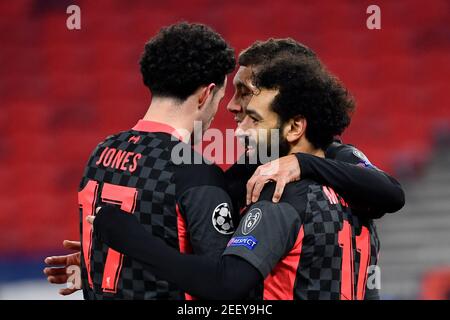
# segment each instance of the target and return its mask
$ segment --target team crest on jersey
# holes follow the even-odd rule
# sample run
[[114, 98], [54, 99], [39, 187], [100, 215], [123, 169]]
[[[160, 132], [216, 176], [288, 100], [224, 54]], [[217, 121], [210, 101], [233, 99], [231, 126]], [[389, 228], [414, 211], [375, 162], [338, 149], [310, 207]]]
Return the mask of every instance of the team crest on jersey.
[[354, 155], [358, 158], [364, 161], [368, 161], [367, 157], [360, 151], [356, 149], [354, 149], [353, 152]]
[[249, 211], [242, 226], [242, 234], [247, 235], [253, 231], [259, 223], [261, 219], [262, 215], [262, 211], [258, 208], [253, 208], [253, 209]]
[[356, 157], [360, 159], [359, 163], [358, 164], [359, 166], [369, 168], [375, 168], [364, 154], [360, 151], [354, 148], [353, 153]]
[[212, 216], [212, 223], [215, 229], [220, 233], [225, 235], [234, 233], [234, 228], [230, 209], [228, 204], [226, 203], [220, 203], [214, 210]]

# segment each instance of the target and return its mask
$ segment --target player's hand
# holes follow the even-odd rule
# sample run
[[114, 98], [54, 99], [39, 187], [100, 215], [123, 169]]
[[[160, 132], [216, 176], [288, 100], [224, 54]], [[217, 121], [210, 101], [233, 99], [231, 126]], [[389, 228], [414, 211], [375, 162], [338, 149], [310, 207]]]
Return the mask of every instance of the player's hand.
[[[58, 284], [66, 284], [70, 280], [69, 278], [72, 274], [68, 269], [69, 266], [80, 266], [80, 257], [81, 243], [77, 241], [64, 240], [63, 247], [70, 250], [76, 250], [77, 252], [71, 254], [60, 256], [53, 256], [45, 258], [44, 262], [51, 267], [46, 267], [43, 271], [46, 276], [49, 283]], [[81, 289], [81, 287], [75, 285], [75, 282], [73, 288], [68, 288], [60, 289], [59, 292], [62, 295], [69, 295]], [[81, 279], [78, 279], [78, 283], [81, 283]]]
[[264, 186], [268, 182], [272, 181], [276, 182], [276, 186], [272, 201], [276, 203], [279, 201], [282, 195], [286, 184], [291, 182], [300, 180], [301, 169], [296, 156], [292, 154], [272, 161], [258, 167], [254, 174], [249, 180], [247, 184], [246, 204], [249, 205], [257, 201]]
[[[94, 224], [95, 217], [94, 215], [90, 215], [86, 217], [86, 221], [92, 225]], [[96, 208], [96, 214], [98, 214], [101, 209], [100, 205], [99, 207]]]
[[95, 216], [94, 216], [90, 215], [92, 216], [87, 216], [86, 219], [86, 221], [92, 225], [94, 224]]

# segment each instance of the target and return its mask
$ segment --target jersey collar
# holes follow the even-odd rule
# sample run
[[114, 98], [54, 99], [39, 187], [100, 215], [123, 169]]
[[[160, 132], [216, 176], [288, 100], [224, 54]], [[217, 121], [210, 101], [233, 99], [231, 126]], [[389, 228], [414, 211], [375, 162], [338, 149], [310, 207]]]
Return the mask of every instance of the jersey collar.
[[148, 132], [161, 132], [169, 134], [181, 141], [183, 141], [183, 137], [179, 134], [177, 130], [169, 125], [163, 123], [147, 120], [142, 120], [142, 119], [138, 121], [138, 122], [132, 129], [137, 131]]

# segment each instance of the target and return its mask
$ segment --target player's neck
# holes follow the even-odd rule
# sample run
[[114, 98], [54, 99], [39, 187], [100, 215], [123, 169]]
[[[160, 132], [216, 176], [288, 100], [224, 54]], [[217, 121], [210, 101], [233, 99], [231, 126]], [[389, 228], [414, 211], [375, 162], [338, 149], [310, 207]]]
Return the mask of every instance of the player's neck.
[[315, 148], [311, 143], [307, 142], [303, 142], [293, 146], [292, 147], [290, 151], [291, 154], [298, 153], [304, 153], [313, 155], [318, 157], [325, 158], [325, 154], [323, 150], [321, 149]]
[[192, 120], [187, 116], [183, 116], [184, 112], [180, 111], [186, 108], [184, 108], [183, 104], [179, 104], [175, 101], [171, 99], [164, 99], [162, 98], [158, 99], [153, 99], [149, 108], [142, 120], [158, 122], [165, 124], [177, 130], [179, 134], [183, 137], [183, 141], [187, 142], [189, 139], [193, 130], [193, 118]]

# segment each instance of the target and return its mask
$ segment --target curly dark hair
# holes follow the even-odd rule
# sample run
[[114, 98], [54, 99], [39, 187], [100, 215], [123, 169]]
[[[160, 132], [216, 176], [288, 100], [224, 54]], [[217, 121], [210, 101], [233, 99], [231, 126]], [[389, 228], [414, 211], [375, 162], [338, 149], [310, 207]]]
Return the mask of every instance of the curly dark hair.
[[280, 90], [271, 103], [272, 110], [278, 114], [282, 125], [287, 121], [298, 116], [304, 117], [307, 122], [305, 135], [309, 142], [316, 148], [324, 149], [333, 141], [333, 137], [341, 134], [350, 123], [355, 104], [352, 96], [339, 80], [327, 70], [315, 59], [305, 57], [294, 59], [277, 59], [267, 65], [254, 75], [255, 86], [260, 88]]
[[234, 51], [219, 34], [206, 25], [182, 22], [162, 28], [156, 36], [146, 43], [140, 62], [140, 67], [144, 83], [150, 90], [154, 96], [169, 97], [183, 101], [197, 90], [200, 86], [214, 83], [219, 87], [223, 86], [226, 75], [232, 72], [235, 66], [235, 60]]
[[283, 55], [299, 57], [307, 56], [305, 57], [317, 58], [315, 53], [313, 50], [291, 38], [279, 38], [281, 39], [271, 38], [265, 41], [255, 41], [252, 45], [241, 52], [238, 59], [239, 65], [244, 66], [258, 66], [263, 65], [277, 58], [281, 58]]

